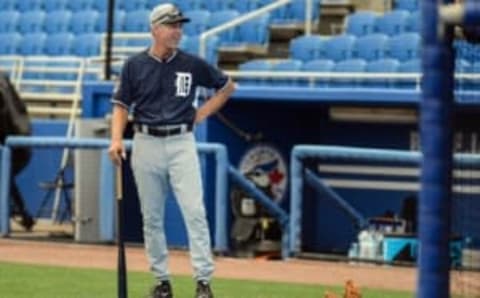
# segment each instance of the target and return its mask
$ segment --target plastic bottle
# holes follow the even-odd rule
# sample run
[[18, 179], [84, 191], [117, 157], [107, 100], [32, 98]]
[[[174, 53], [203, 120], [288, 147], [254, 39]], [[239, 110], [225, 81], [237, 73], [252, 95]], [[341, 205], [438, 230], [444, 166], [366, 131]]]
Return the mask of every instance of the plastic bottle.
[[362, 259], [368, 259], [370, 242], [370, 238], [369, 231], [367, 230], [363, 230], [359, 233], [358, 237], [359, 249], [359, 258]]

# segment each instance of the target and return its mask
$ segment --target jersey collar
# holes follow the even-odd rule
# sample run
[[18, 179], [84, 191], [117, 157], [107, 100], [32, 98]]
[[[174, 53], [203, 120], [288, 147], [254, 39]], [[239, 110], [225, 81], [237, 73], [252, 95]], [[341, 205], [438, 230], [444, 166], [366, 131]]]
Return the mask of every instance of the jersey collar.
[[154, 55], [150, 52], [150, 48], [148, 48], [147, 51], [147, 55], [159, 62], [162, 63], [168, 63], [172, 61], [176, 56], [178, 52], [178, 50], [175, 50], [166, 60], [158, 58], [158, 57]]

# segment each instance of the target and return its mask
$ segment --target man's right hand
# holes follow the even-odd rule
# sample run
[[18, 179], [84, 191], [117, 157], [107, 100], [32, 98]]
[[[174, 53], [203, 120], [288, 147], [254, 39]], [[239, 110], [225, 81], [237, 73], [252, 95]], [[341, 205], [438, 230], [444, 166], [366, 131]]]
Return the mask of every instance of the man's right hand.
[[122, 159], [126, 159], [126, 153], [124, 145], [122, 140], [112, 140], [108, 151], [109, 155], [111, 159], [117, 166], [121, 165]]

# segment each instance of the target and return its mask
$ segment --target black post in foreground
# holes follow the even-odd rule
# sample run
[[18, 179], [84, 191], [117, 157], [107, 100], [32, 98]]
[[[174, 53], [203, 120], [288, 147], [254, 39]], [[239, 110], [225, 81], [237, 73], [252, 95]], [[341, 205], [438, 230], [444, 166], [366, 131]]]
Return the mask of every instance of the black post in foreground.
[[117, 215], [117, 242], [118, 248], [117, 271], [118, 275], [117, 280], [118, 298], [127, 298], [127, 278], [126, 269], [125, 252], [123, 238], [123, 223], [124, 219], [123, 204], [123, 190], [122, 167], [122, 163], [116, 167], [116, 181]]
[[105, 43], [105, 49], [106, 47], [105, 55], [104, 74], [105, 80], [110, 80], [111, 78], [111, 73], [112, 51], [112, 41], [114, 26], [114, 22], [115, 0], [108, 0], [108, 5], [107, 10], [108, 8], [107, 19], [107, 25], [106, 27], [107, 31]]

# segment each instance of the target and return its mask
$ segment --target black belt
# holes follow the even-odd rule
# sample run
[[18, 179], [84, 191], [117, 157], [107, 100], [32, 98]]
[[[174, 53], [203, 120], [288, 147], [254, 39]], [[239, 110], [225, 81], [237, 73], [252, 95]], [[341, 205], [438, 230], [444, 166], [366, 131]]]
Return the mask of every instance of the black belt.
[[163, 126], [151, 126], [143, 124], [134, 124], [134, 131], [143, 133], [158, 137], [164, 137], [173, 136], [185, 133], [192, 131], [192, 125], [190, 124], [169, 125]]

